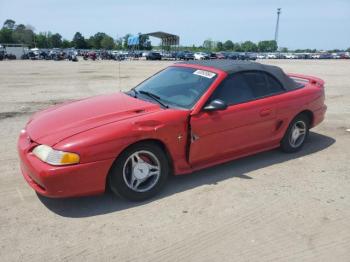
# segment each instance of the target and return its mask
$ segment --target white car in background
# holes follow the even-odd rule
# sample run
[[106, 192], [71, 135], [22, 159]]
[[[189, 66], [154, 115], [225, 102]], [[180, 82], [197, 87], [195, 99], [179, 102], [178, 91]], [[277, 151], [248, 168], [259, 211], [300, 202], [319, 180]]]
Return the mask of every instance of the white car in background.
[[278, 59], [277, 54], [271, 53], [267, 55], [267, 59], [277, 59], [277, 57]]
[[320, 59], [320, 54], [316, 54], [318, 53], [311, 55], [311, 58], [314, 59]]
[[286, 53], [288, 54], [285, 54], [285, 58], [288, 59], [297, 59], [298, 57], [294, 54], [290, 53]]
[[342, 56], [338, 53], [332, 53], [331, 56], [333, 59], [340, 59], [341, 57]]
[[194, 60], [205, 60], [209, 59], [209, 55], [203, 52], [198, 52], [194, 54]]
[[266, 59], [266, 55], [264, 54], [257, 54], [257, 59]]

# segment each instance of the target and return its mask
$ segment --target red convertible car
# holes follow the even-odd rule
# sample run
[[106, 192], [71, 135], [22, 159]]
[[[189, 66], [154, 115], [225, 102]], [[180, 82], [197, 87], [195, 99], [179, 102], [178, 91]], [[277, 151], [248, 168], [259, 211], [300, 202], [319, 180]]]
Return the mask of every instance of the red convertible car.
[[157, 73], [126, 93], [121, 92], [89, 98], [52, 107], [34, 115], [21, 132], [18, 143], [18, 148], [23, 176], [32, 188], [40, 194], [49, 197], [69, 197], [103, 193], [108, 185], [117, 194], [129, 200], [143, 200], [154, 195], [162, 188], [169, 174], [180, 175], [252, 154], [279, 147], [286, 152], [295, 152], [301, 149], [308, 135], [309, 129], [320, 123], [324, 118], [326, 110], [324, 88], [324, 81], [315, 77], [291, 74], [287, 75], [279, 67], [251, 62], [244, 62], [224, 60], [212, 60], [177, 63]]

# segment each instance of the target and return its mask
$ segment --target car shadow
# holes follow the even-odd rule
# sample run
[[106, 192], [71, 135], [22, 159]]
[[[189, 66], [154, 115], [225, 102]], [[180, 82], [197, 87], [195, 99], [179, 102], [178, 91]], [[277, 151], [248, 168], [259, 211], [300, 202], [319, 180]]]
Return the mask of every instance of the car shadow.
[[323, 150], [334, 144], [336, 140], [330, 137], [316, 133], [310, 131], [310, 136], [303, 149], [297, 153], [291, 154], [283, 153], [278, 149], [265, 152], [250, 156], [237, 160], [232, 161], [183, 176], [172, 176], [167, 183], [166, 187], [155, 197], [149, 200], [141, 202], [130, 202], [122, 199], [114, 195], [108, 191], [102, 195], [86, 197], [59, 199], [52, 199], [37, 195], [41, 202], [51, 211], [61, 216], [75, 218], [95, 216], [127, 209], [147, 204], [153, 201], [203, 185], [214, 184], [223, 180], [236, 178], [245, 179], [253, 179], [248, 174], [252, 171], [276, 164], [281, 163], [315, 153]]

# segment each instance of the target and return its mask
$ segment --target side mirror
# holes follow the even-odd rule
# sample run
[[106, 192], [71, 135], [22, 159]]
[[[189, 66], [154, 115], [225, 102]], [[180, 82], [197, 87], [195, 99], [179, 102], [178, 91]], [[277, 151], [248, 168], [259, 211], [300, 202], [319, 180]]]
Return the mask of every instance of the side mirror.
[[227, 104], [223, 101], [219, 99], [214, 99], [216, 100], [213, 100], [209, 103], [203, 108], [205, 112], [206, 111], [212, 111], [225, 110], [227, 108]]

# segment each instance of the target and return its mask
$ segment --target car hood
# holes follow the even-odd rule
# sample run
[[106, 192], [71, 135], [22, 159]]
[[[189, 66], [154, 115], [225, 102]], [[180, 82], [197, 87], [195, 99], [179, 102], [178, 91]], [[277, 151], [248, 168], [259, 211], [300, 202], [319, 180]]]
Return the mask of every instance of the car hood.
[[121, 92], [116, 94], [104, 95], [90, 98], [51, 107], [34, 115], [27, 124], [26, 129], [30, 139], [40, 144], [44, 144], [52, 146], [66, 138], [91, 129], [114, 122], [128, 119], [161, 110], [161, 107], [155, 104], [131, 97]]

